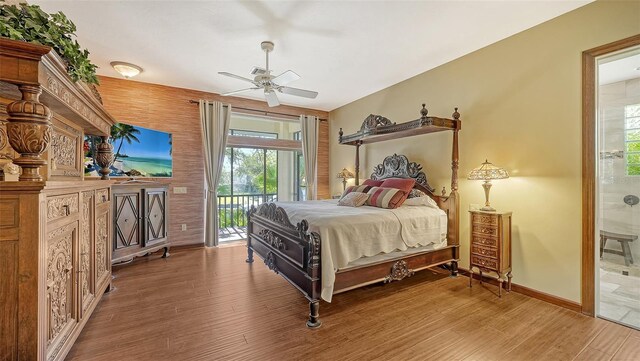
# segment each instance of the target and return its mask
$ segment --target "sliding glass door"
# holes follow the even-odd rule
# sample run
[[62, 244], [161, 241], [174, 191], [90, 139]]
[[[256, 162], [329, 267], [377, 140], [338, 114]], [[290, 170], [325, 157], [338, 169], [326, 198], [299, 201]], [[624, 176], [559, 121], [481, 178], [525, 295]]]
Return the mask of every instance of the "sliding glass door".
[[[279, 133], [231, 129], [228, 135], [247, 137], [246, 146], [227, 147], [225, 155], [221, 177], [217, 193], [219, 222], [219, 238], [221, 242], [225, 242], [245, 239], [247, 222], [246, 213], [252, 206], [256, 207], [262, 203], [274, 201], [295, 201], [304, 199], [304, 166], [300, 150], [287, 151], [258, 147], [266, 139], [278, 139]], [[252, 142], [257, 145], [252, 146]]]

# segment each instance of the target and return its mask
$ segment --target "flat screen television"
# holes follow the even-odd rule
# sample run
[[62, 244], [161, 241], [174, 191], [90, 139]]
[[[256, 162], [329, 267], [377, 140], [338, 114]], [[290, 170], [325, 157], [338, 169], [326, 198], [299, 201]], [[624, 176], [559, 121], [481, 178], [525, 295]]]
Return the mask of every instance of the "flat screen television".
[[[112, 127], [109, 141], [113, 147], [114, 161], [110, 168], [111, 170], [110, 177], [172, 177], [172, 134], [137, 126], [122, 123], [118, 123]], [[101, 176], [98, 172], [100, 168], [93, 159], [97, 151], [97, 144], [100, 143], [100, 138], [95, 136], [86, 136], [84, 144], [85, 163], [85, 176]]]

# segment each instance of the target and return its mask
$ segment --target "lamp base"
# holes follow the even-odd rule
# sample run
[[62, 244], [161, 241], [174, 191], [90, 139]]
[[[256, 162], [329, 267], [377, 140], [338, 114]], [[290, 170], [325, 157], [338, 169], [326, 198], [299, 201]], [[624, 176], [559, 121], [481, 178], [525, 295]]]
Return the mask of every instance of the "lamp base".
[[482, 185], [484, 189], [485, 193], [485, 206], [481, 208], [481, 211], [493, 212], [497, 211], [492, 207], [490, 206], [489, 197], [490, 189], [492, 185], [490, 181], [486, 180]]

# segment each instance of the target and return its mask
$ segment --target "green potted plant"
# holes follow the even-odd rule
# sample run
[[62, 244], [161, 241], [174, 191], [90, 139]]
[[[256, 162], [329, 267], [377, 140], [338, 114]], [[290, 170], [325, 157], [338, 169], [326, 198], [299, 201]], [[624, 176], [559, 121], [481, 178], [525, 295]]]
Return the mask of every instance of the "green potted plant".
[[76, 28], [75, 24], [67, 18], [65, 14], [61, 12], [49, 14], [44, 11], [37, 5], [22, 3], [15, 5], [7, 4], [4, 0], [0, 0], [0, 37], [35, 43], [51, 47], [62, 59], [66, 64], [68, 73], [73, 81], [82, 81], [91, 87], [99, 83], [96, 73], [97, 66], [89, 60], [89, 52], [78, 44], [75, 34]]

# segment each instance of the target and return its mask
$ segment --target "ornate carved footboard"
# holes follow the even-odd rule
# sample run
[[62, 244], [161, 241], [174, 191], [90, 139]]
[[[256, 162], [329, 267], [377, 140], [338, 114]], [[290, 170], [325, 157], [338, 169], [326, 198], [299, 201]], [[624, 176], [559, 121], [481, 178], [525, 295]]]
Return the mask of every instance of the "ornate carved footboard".
[[269, 269], [280, 275], [300, 291], [309, 301], [310, 312], [307, 326], [311, 328], [318, 328], [321, 324], [318, 313], [321, 290], [320, 267], [320, 250], [321, 244], [319, 234], [308, 231], [308, 224], [305, 219], [294, 226], [290, 221], [285, 211], [273, 203], [265, 203], [256, 208], [252, 206], [248, 213], [248, 229], [247, 233], [248, 263], [253, 263], [253, 253], [255, 252], [262, 258]]

